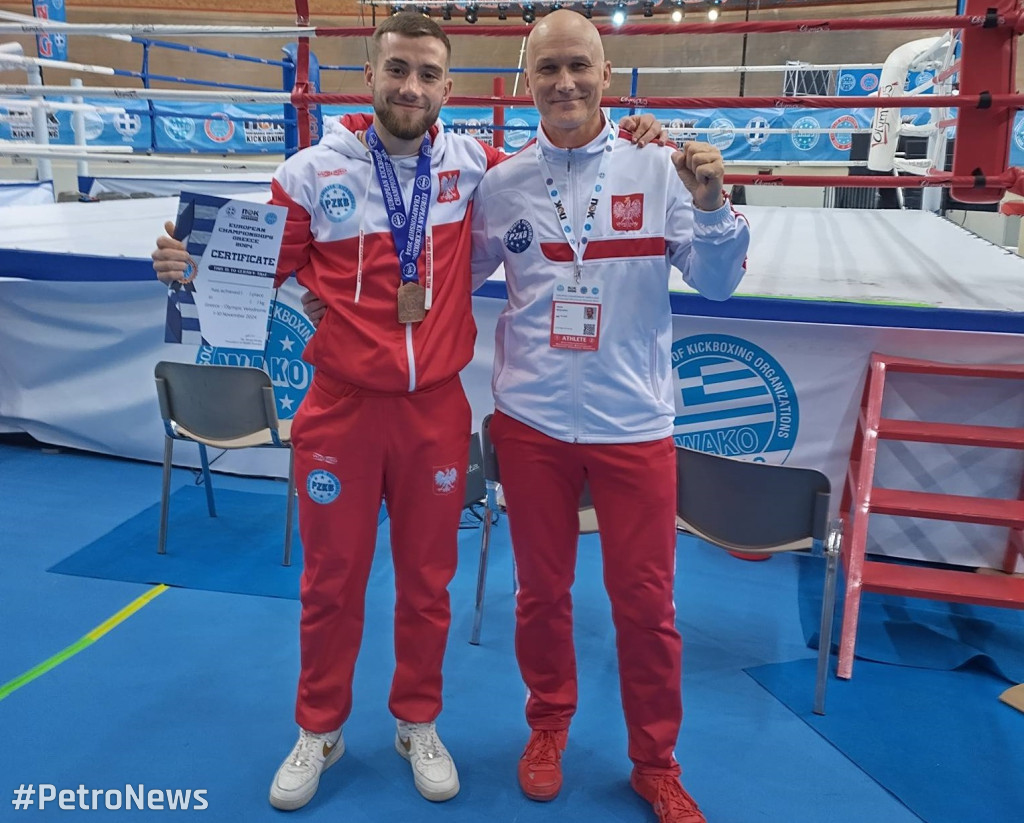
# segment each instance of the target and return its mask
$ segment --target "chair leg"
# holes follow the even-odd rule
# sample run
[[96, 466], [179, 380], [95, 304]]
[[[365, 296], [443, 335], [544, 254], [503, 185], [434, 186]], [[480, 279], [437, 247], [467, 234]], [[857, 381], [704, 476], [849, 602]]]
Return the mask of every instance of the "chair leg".
[[475, 600], [474, 617], [470, 641], [471, 645], [479, 645], [482, 623], [486, 576], [492, 516], [491, 501], [491, 494], [489, 491], [484, 510], [484, 518], [481, 539]]
[[200, 442], [199, 447], [201, 463], [203, 475], [203, 480], [207, 499], [209, 515], [212, 517], [217, 517], [215, 506], [211, 475], [209, 467], [209, 463], [205, 445]]
[[161, 510], [158, 537], [158, 554], [166, 554], [166, 543], [169, 503], [169, 491], [173, 446], [173, 439], [166, 435], [163, 454], [162, 488], [161, 497]]
[[831, 652], [837, 581], [842, 535], [842, 521], [834, 521], [830, 526], [825, 547], [825, 555], [826, 565], [820, 628], [816, 684], [813, 710], [815, 714], [824, 715], [829, 660]]
[[291, 550], [293, 523], [293, 514], [296, 494], [295, 487], [294, 458], [294, 454], [293, 450], [289, 448], [289, 457], [288, 498], [286, 510], [286, 528], [284, 546], [284, 555], [282, 565], [287, 567], [291, 565]]

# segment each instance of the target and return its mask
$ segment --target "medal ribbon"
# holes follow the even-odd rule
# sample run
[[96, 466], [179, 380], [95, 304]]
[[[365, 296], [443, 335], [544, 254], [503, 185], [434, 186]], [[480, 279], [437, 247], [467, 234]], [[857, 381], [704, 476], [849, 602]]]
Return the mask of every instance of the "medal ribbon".
[[596, 211], [603, 193], [606, 170], [616, 135], [616, 129], [606, 122], [605, 135], [605, 144], [602, 151], [592, 195], [589, 201], [582, 228], [582, 232], [578, 241], [574, 232], [565, 203], [565, 198], [554, 185], [554, 180], [544, 156], [540, 140], [536, 144], [536, 154], [545, 182], [547, 192], [563, 230], [564, 237], [572, 249], [576, 264], [577, 279], [580, 274], [588, 241], [595, 222]]
[[392, 161], [372, 125], [366, 133], [366, 141], [372, 157], [376, 174], [383, 196], [392, 236], [398, 256], [402, 283], [418, 282], [418, 259], [425, 241], [427, 220], [431, 196], [431, 180], [430, 171], [431, 143], [429, 137], [424, 136], [419, 151], [412, 200], [407, 212]]

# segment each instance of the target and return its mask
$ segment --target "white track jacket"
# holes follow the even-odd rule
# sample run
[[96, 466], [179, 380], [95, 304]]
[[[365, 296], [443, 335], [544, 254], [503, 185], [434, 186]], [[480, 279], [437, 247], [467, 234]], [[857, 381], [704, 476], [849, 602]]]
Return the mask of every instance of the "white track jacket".
[[[727, 205], [713, 212], [698, 212], [671, 162], [672, 148], [653, 146], [637, 149], [623, 132], [609, 140], [608, 123], [604, 132], [587, 146], [570, 150], [555, 148], [542, 132], [517, 154], [488, 171], [478, 189], [473, 216], [472, 246], [474, 289], [503, 262], [509, 299], [497, 323], [492, 386], [497, 409], [557, 440], [585, 443], [624, 443], [656, 440], [672, 434], [675, 409], [670, 360], [672, 320], [668, 288], [672, 263], [683, 273], [685, 281], [710, 300], [728, 299], [743, 276], [749, 237], [747, 222]], [[551, 346], [552, 300], [557, 278], [573, 278], [576, 264], [553, 199], [563, 203], [576, 238], [583, 237], [588, 207], [597, 199], [578, 283], [599, 284], [603, 293], [598, 351], [567, 350]], [[599, 168], [605, 173], [600, 193], [595, 188]], [[546, 162], [546, 174], [537, 157], [538, 144]]]

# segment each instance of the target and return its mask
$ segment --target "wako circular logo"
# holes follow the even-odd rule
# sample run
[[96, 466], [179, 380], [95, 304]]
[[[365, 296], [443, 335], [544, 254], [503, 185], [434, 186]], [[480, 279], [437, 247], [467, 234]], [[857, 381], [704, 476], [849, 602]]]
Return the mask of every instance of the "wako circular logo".
[[707, 334], [688, 337], [674, 342], [672, 349], [672, 367], [674, 372], [676, 404], [674, 439], [678, 445], [706, 452], [780, 464], [788, 459], [796, 440], [799, 421], [798, 403], [792, 381], [780, 364], [766, 351], [744, 339], [726, 335]]
[[820, 134], [815, 130], [820, 129], [820, 124], [818, 120], [811, 116], [803, 116], [796, 120], [792, 128], [791, 140], [794, 146], [799, 150], [804, 151], [808, 151], [814, 147], [819, 141]]
[[855, 117], [847, 114], [839, 117], [831, 124], [829, 133], [830, 141], [837, 150], [846, 151], [852, 147], [853, 139], [853, 135], [852, 130], [859, 128], [859, 123]]
[[[84, 112], [82, 120], [84, 131], [82, 135], [86, 140], [92, 140], [98, 138], [104, 129], [104, 122], [101, 116], [94, 112]], [[75, 120], [72, 118], [72, 130], [77, 136], [79, 132], [75, 125]]]
[[513, 149], [519, 149], [527, 143], [531, 136], [532, 130], [527, 122], [521, 118], [513, 118], [506, 121], [505, 138], [506, 146]]
[[195, 362], [204, 364], [252, 366], [266, 370], [271, 375], [279, 419], [289, 419], [294, 416], [312, 381], [314, 368], [300, 358], [314, 330], [306, 316], [277, 300], [273, 305], [270, 334], [265, 354], [255, 351], [203, 345], [199, 347]]
[[506, 247], [513, 253], [520, 253], [526, 250], [532, 242], [534, 234], [531, 224], [527, 220], [520, 219], [515, 222], [505, 234], [503, 239]]
[[175, 142], [182, 143], [192, 140], [195, 134], [195, 121], [187, 117], [166, 117], [161, 119], [161, 123], [164, 131], [171, 140]]
[[333, 502], [339, 495], [341, 491], [341, 485], [339, 479], [332, 473], [322, 469], [317, 469], [308, 474], [306, 486], [308, 496], [314, 503], [325, 504]]
[[856, 78], [853, 74], [847, 73], [841, 73], [837, 85], [839, 91], [842, 92], [847, 93], [853, 90], [856, 85]]
[[235, 126], [234, 122], [228, 119], [228, 115], [222, 112], [214, 112], [209, 119], [204, 120], [204, 132], [207, 138], [216, 143], [226, 143], [234, 136], [235, 130]]
[[326, 186], [321, 192], [319, 199], [319, 203], [327, 218], [332, 222], [339, 223], [348, 219], [355, 212], [356, 202], [354, 195], [346, 186], [337, 183]]
[[860, 85], [861, 89], [866, 92], [872, 92], [878, 87], [879, 81], [879, 75], [873, 73], [869, 73], [861, 76]]
[[1013, 131], [1013, 138], [1016, 145], [1020, 150], [1024, 151], [1024, 119], [1017, 121]]
[[710, 125], [707, 140], [716, 148], [723, 151], [731, 147], [735, 139], [735, 126], [728, 118], [719, 118], [712, 121]]

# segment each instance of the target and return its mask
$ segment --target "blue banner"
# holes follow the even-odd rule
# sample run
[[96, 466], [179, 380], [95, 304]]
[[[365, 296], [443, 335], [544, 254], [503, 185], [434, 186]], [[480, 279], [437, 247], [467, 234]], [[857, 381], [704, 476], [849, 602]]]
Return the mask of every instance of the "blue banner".
[[[652, 110], [664, 123], [670, 139], [677, 143], [695, 140], [707, 142], [719, 149], [726, 160], [739, 160], [770, 165], [772, 161], [848, 161], [854, 131], [869, 128], [873, 111], [868, 109], [833, 110], [806, 110], [783, 108], [765, 109], [695, 110]], [[627, 113], [629, 109], [614, 109], [611, 116], [616, 119]], [[772, 133], [778, 129], [786, 129], [787, 133]]]
[[[40, 58], [62, 61], [67, 61], [67, 37], [62, 33], [49, 33], [36, 36], [38, 54]], [[33, 0], [33, 12], [36, 19], [60, 22], [66, 22], [66, 12], [64, 0]]]
[[880, 69], [840, 69], [836, 79], [836, 96], [862, 96], [874, 94], [878, 89], [880, 77]]
[[[123, 113], [85, 113], [83, 120], [87, 144], [98, 146], [129, 146], [138, 151], [220, 154], [284, 154], [284, 119], [270, 107], [251, 104], [172, 104], [154, 101], [152, 115], [146, 102], [91, 98], [85, 101], [98, 107], [123, 108]], [[836, 110], [773, 108], [767, 109], [697, 110], [669, 109], [651, 110], [660, 119], [672, 141], [702, 140], [718, 147], [726, 159], [768, 165], [775, 161], [848, 161], [854, 130], [870, 128], [873, 109], [842, 109]], [[441, 110], [446, 129], [490, 142], [493, 131], [493, 109], [449, 106]], [[540, 119], [535, 109], [514, 108], [505, 110], [505, 151], [517, 152], [534, 136]], [[0, 139], [28, 141], [35, 139], [31, 109], [13, 103], [0, 107]], [[75, 139], [70, 111], [48, 112], [49, 143], [56, 145], [74, 145]], [[1016, 113], [1009, 163], [1024, 168], [1024, 112]], [[323, 106], [324, 119], [367, 110], [366, 106]], [[926, 109], [905, 109], [900, 113], [905, 122], [927, 123], [931, 113]], [[610, 111], [615, 122], [630, 112], [627, 107]], [[786, 134], [770, 133], [775, 129], [786, 129]]]
[[[864, 96], [874, 94], [879, 88], [881, 69], [841, 69], [837, 75], [836, 82], [836, 95], [841, 97], [846, 96]], [[911, 92], [928, 82], [934, 77], [935, 71], [910, 71], [904, 88], [906, 92]], [[928, 89], [925, 94], [932, 93], [933, 89]]]

